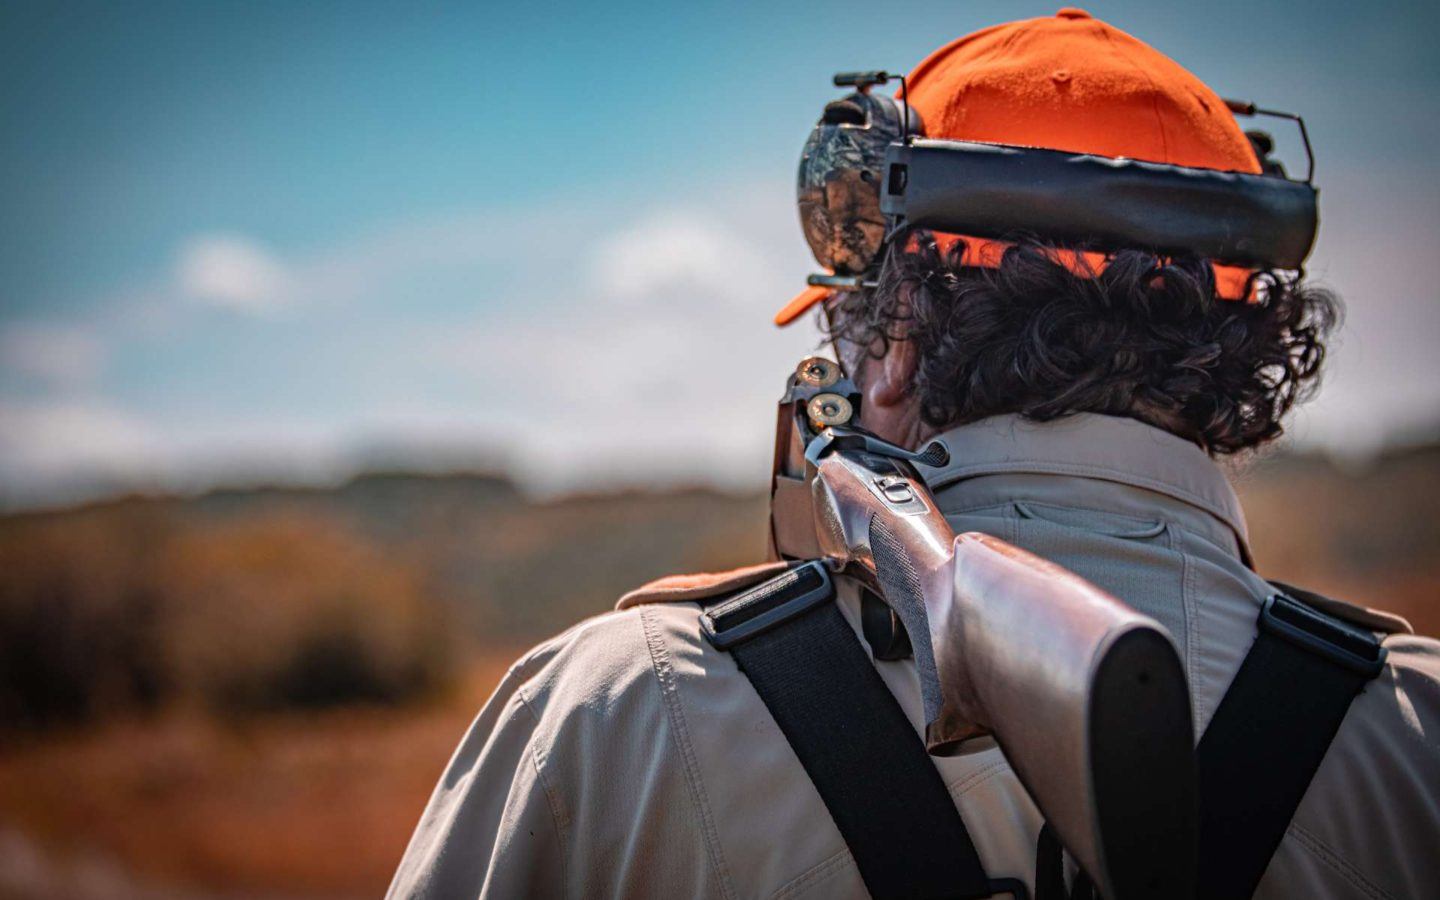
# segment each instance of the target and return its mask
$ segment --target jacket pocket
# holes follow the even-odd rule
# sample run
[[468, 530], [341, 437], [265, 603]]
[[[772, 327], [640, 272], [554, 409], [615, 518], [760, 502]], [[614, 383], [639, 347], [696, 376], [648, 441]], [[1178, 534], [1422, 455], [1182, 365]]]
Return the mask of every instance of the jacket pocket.
[[1166, 533], [1166, 523], [1158, 519], [1149, 519], [1083, 508], [1060, 506], [1029, 501], [1014, 501], [1013, 506], [1015, 513], [1020, 519], [1052, 524], [1068, 528], [1075, 528], [1109, 537], [1140, 541], [1158, 539]]
[[1071, 571], [1166, 626], [1180, 648], [1188, 648], [1188, 624], [1186, 590], [1186, 574], [1190, 567], [1186, 555], [1174, 547], [1175, 530], [1164, 519], [1139, 517], [1078, 507], [1053, 505], [1026, 501], [1013, 501], [1016, 542], [1024, 548]]

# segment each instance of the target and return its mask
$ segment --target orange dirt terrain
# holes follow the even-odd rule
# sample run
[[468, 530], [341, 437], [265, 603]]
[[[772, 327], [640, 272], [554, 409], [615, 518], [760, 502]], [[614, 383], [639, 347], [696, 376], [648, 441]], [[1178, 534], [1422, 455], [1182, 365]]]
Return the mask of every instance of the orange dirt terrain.
[[[764, 550], [764, 499], [699, 490], [530, 500], [503, 478], [481, 475], [425, 476], [388, 473], [364, 476], [337, 488], [223, 491], [190, 498], [133, 498], [74, 510], [0, 516], [0, 898], [371, 898], [382, 893], [430, 792], [460, 736], [510, 662], [535, 641], [609, 607], [621, 592], [659, 574], [755, 562]], [[1440, 635], [1440, 445], [1396, 451], [1361, 468], [1340, 468], [1321, 458], [1281, 455], [1236, 470], [1234, 477], [1247, 507], [1258, 568], [1266, 575], [1406, 615], [1422, 633]]]
[[278, 715], [247, 723], [225, 723], [212, 718], [178, 715], [109, 724], [23, 742], [0, 751], [0, 805], [6, 825], [0, 833], [0, 896], [97, 898], [222, 897], [374, 897], [382, 894], [424, 805], [457, 741], [518, 650], [477, 663], [460, 690], [444, 701], [395, 710], [360, 709]]

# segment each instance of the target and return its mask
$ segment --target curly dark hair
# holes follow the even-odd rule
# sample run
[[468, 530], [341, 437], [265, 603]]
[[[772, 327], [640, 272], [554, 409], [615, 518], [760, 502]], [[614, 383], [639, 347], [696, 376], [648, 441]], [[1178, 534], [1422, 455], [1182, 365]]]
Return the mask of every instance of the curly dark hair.
[[1263, 271], [1252, 276], [1254, 303], [1218, 298], [1212, 266], [1198, 258], [1167, 259], [1136, 249], [1111, 253], [1101, 271], [1068, 268], [1058, 257], [1060, 248], [1032, 238], [1019, 237], [995, 269], [962, 266], [963, 241], [942, 252], [932, 234], [920, 230], [892, 242], [875, 289], [843, 294], [830, 303], [828, 335], [883, 357], [892, 341], [914, 341], [919, 361], [915, 382], [923, 422], [942, 429], [1007, 412], [1043, 421], [1082, 411], [1134, 417], [1194, 441], [1213, 453], [1230, 454], [1279, 437], [1282, 417], [1317, 388], [1328, 337], [1339, 321], [1341, 306], [1332, 292], [1305, 284], [1303, 275]]

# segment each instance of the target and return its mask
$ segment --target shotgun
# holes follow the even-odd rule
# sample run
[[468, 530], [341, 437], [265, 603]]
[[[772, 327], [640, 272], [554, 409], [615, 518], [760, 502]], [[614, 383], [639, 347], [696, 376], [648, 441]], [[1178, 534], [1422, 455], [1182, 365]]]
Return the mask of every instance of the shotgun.
[[776, 556], [825, 559], [833, 571], [852, 576], [883, 599], [907, 632], [921, 680], [927, 751], [941, 757], [986, 748], [991, 736], [1052, 829], [1106, 898], [1195, 896], [1198, 816], [1193, 730], [1187, 682], [1172, 639], [1163, 626], [1067, 570], [987, 534], [953, 533], [915, 465], [945, 466], [949, 451], [938, 441], [916, 453], [889, 443], [855, 425], [861, 395], [835, 363], [818, 357], [805, 360], [789, 378], [778, 416], [770, 543]]

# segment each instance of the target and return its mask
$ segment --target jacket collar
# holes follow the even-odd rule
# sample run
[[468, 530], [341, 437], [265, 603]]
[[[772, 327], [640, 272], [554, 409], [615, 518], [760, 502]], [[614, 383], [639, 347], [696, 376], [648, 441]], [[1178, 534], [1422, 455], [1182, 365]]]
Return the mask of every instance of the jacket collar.
[[977, 476], [1018, 473], [1067, 476], [1102, 480], [1140, 488], [1172, 498], [1210, 514], [1230, 529], [1238, 540], [1242, 556], [1249, 561], [1247, 529], [1239, 500], [1219, 466], [1198, 445], [1134, 419], [1083, 413], [1048, 422], [1037, 422], [1015, 415], [997, 416], [951, 429], [938, 437], [949, 448], [950, 464], [939, 468], [921, 467], [922, 473], [935, 493]]

